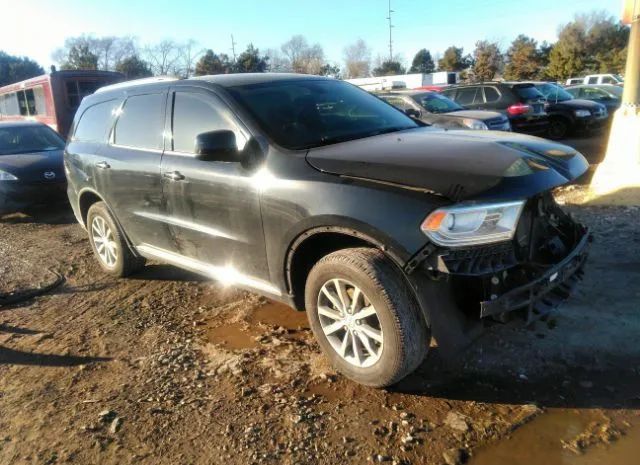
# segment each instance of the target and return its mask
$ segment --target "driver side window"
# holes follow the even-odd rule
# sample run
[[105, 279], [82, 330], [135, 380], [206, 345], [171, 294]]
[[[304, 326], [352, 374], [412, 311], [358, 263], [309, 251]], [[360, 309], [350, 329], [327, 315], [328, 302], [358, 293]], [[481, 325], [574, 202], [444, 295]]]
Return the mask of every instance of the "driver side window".
[[227, 113], [223, 101], [212, 95], [193, 92], [175, 92], [172, 119], [172, 150], [177, 152], [194, 153], [196, 136], [202, 133], [219, 130], [232, 130], [235, 134], [238, 147], [242, 151], [247, 139]]

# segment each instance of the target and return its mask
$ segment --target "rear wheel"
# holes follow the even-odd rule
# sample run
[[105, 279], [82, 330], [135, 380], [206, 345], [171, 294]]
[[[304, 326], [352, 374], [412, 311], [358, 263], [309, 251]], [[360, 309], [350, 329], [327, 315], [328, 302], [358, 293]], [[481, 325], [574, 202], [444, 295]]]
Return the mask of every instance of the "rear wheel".
[[133, 255], [113, 218], [104, 202], [97, 202], [90, 207], [87, 216], [87, 228], [89, 232], [89, 238], [94, 253], [102, 269], [109, 274], [120, 277], [126, 276], [143, 267], [145, 262], [143, 258], [137, 257]]
[[377, 387], [387, 386], [395, 383], [413, 371], [423, 360], [429, 347], [430, 333], [423, 321], [420, 311], [399, 271], [379, 250], [366, 248], [356, 248], [337, 251], [322, 258], [312, 269], [308, 276], [305, 293], [306, 307], [311, 327], [324, 353], [328, 356], [334, 367], [346, 376], [360, 383]]

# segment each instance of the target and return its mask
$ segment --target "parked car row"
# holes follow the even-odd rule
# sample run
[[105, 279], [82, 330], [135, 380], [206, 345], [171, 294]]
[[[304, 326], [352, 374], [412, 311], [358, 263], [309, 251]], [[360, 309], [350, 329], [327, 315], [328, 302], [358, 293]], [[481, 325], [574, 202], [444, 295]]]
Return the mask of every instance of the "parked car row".
[[[610, 114], [619, 104], [619, 100], [614, 97], [616, 91], [592, 90], [590, 86], [581, 86], [577, 91], [570, 88], [566, 90], [554, 83], [544, 82], [515, 82], [503, 81], [449, 86], [439, 92], [398, 90], [379, 93], [378, 96], [411, 116], [433, 125], [451, 129], [510, 130], [527, 134], [540, 135], [556, 140], [563, 139], [571, 133], [586, 133], [600, 129], [607, 124]], [[591, 98], [576, 98], [580, 94]]]

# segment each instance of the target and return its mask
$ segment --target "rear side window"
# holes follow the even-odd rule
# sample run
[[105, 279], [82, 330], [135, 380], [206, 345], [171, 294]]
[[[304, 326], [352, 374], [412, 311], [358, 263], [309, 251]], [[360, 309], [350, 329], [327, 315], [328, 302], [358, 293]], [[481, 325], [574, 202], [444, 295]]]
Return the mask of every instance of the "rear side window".
[[514, 86], [514, 90], [517, 95], [522, 99], [526, 100], [544, 98], [544, 96], [532, 85], [522, 85], [520, 86]]
[[590, 77], [589, 79], [588, 77], [587, 83], [590, 84], [597, 84], [597, 82], [598, 78], [596, 77]]
[[84, 111], [76, 127], [73, 137], [74, 140], [90, 142], [103, 142], [107, 139], [107, 134], [112, 122], [114, 112], [120, 103], [116, 100], [112, 100], [105, 102], [99, 103], [88, 108]]
[[114, 144], [137, 148], [158, 150], [163, 148], [163, 134], [165, 101], [166, 99], [164, 94], [144, 94], [146, 95], [133, 96], [127, 99], [114, 129]]
[[459, 89], [456, 95], [456, 101], [462, 105], [466, 105], [473, 104], [476, 97], [477, 92], [478, 88], [473, 87], [471, 88], [463, 88]]
[[236, 135], [237, 144], [241, 150], [247, 141], [224, 110], [223, 103], [215, 96], [198, 93], [176, 92], [175, 96], [172, 127], [173, 151], [193, 153], [195, 148], [195, 139], [198, 134], [218, 130], [232, 130]]
[[485, 87], [484, 89], [485, 101], [488, 103], [496, 102], [500, 99], [500, 95], [496, 89], [492, 87]]

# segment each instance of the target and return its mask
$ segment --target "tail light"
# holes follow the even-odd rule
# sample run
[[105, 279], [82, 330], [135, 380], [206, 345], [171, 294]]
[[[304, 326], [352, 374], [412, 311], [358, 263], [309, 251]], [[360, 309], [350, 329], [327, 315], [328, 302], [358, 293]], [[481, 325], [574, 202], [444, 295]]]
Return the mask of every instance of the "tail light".
[[531, 111], [532, 107], [530, 105], [519, 103], [512, 105], [507, 108], [507, 113], [512, 116], [515, 116], [525, 114]]

